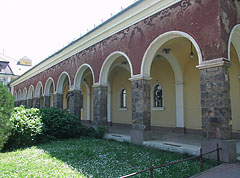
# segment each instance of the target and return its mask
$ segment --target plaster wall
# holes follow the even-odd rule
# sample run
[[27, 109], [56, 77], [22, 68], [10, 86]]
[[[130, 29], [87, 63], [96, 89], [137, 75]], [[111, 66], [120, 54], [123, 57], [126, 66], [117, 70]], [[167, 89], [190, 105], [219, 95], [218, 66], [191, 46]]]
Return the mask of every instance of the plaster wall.
[[[152, 63], [151, 70], [151, 76], [152, 78], [150, 82], [151, 110], [151, 126], [175, 127], [176, 127], [176, 99], [175, 84], [175, 80], [173, 72], [171, 67], [169, 63], [162, 57], [159, 59], [154, 59]], [[164, 103], [164, 107], [162, 110], [158, 110], [154, 109], [153, 104], [153, 88], [158, 82], [162, 87], [163, 91]]]
[[232, 118], [232, 131], [235, 132], [240, 132], [240, 108], [239, 110], [240, 102], [240, 77], [239, 79], [240, 73], [240, 67], [239, 60], [237, 56], [237, 54], [233, 46], [231, 44], [231, 51], [230, 60], [231, 66], [229, 70], [230, 82], [230, 92], [231, 100]]
[[[130, 76], [130, 72], [125, 69], [121, 67], [117, 67], [116, 69], [112, 71], [110, 75], [112, 76], [111, 79], [110, 86], [111, 84], [112, 93], [111, 104], [112, 102], [111, 109], [112, 117], [112, 121], [113, 123], [130, 124], [132, 123], [132, 87], [131, 81], [129, 81]], [[127, 91], [127, 108], [120, 108], [120, 92], [124, 87]]]

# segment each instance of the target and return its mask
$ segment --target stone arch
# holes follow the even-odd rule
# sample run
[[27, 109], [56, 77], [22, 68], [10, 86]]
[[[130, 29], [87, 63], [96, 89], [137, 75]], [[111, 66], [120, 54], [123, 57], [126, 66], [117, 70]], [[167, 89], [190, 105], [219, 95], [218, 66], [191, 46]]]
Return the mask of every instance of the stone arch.
[[[151, 65], [156, 54], [161, 46], [165, 44], [168, 41], [175, 38], [180, 37], [184, 37], [191, 41], [195, 48], [198, 56], [198, 62], [201, 63], [202, 61], [202, 57], [200, 49], [198, 45], [194, 39], [189, 35], [186, 33], [178, 31], [170, 31], [172, 32], [167, 32], [163, 34], [158, 37], [150, 44], [145, 53], [142, 61], [141, 68], [141, 76], [144, 77], [149, 78], [150, 76]], [[172, 67], [175, 79], [176, 101], [176, 127], [184, 128], [185, 127], [184, 120], [184, 91], [183, 82], [184, 84], [183, 74], [179, 63], [175, 56], [171, 53], [171, 52], [167, 54], [163, 52], [162, 51], [159, 55], [164, 57]]]
[[240, 62], [240, 24], [238, 24], [234, 26], [230, 34], [228, 44], [228, 60], [230, 60], [231, 51], [230, 47], [231, 49], [231, 42], [235, 48], [236, 51]]
[[[128, 79], [133, 77], [133, 70], [131, 62], [128, 56], [124, 53], [120, 51], [116, 51], [112, 53], [105, 59], [105, 60], [101, 68], [99, 78], [99, 85], [103, 86], [107, 86], [107, 122], [112, 123], [113, 119], [118, 114], [112, 110], [118, 111], [117, 112], [121, 111], [115, 107], [115, 109], [112, 101], [114, 96], [113, 91], [114, 93], [114, 91], [110, 83], [109, 82], [109, 76], [111, 73], [115, 68], [116, 67], [122, 67], [128, 71], [129, 71], [130, 75], [128, 78]], [[118, 57], [122, 57], [125, 59], [121, 59], [119, 60], [123, 62], [122, 63], [118, 63], [117, 60], [120, 58]], [[126, 118], [131, 118], [130, 116]], [[130, 82], [129, 80], [126, 81]], [[115, 114], [115, 116], [114, 117], [114, 112]]]
[[55, 93], [55, 86], [54, 81], [52, 77], [49, 77], [47, 80], [47, 81], [44, 88], [44, 96], [50, 96], [50, 88], [52, 84], [53, 86], [53, 90]]
[[29, 88], [28, 95], [28, 99], [33, 99], [34, 89], [33, 85], [32, 84]]
[[114, 62], [118, 57], [123, 56], [124, 56], [124, 57], [128, 62], [130, 70], [131, 77], [132, 79], [133, 74], [133, 70], [132, 65], [130, 60], [126, 54], [120, 51], [116, 51], [116, 52], [111, 53], [105, 60], [101, 68], [99, 79], [100, 86], [101, 85], [107, 85], [108, 81], [108, 75], [111, 67]]
[[[41, 81], [39, 81], [36, 87], [35, 93], [35, 97], [40, 98], [41, 95], [43, 95], [43, 86]], [[42, 89], [42, 90], [41, 91], [41, 89]], [[42, 93], [41, 94], [41, 92], [42, 92]]]
[[81, 90], [81, 85], [83, 78], [83, 76], [86, 70], [89, 69], [90, 69], [93, 79], [93, 85], [95, 82], [94, 73], [92, 67], [88, 64], [82, 64], [79, 68], [77, 72], [76, 73], [74, 80], [74, 89], [79, 90]]
[[160, 35], [154, 40], [152, 42], [147, 49], [143, 57], [141, 67], [141, 76], [144, 77], [150, 77], [150, 71], [152, 62], [154, 58], [154, 56], [158, 50], [163, 44], [172, 39], [179, 37], [184, 37], [191, 41], [196, 50], [198, 57], [198, 61], [200, 65], [202, 62], [202, 56], [201, 51], [198, 44], [197, 43], [194, 39], [193, 37], [192, 37], [188, 34], [184, 32], [178, 31], [171, 31]]
[[71, 88], [71, 82], [69, 74], [66, 72], [62, 72], [60, 76], [59, 77], [57, 82], [56, 93], [61, 94], [63, 93], [63, 86], [65, 78], [67, 77], [68, 79], [69, 88]]
[[230, 34], [228, 44], [228, 59], [226, 60], [229, 60], [231, 64], [231, 67], [229, 68], [230, 88], [231, 109], [231, 118], [232, 116], [231, 124], [233, 135], [239, 135], [235, 133], [238, 133], [240, 129], [240, 122], [239, 118], [240, 114], [239, 110], [240, 98], [240, 50], [240, 41], [239, 43], [240, 37], [240, 24], [236, 24], [233, 28]]

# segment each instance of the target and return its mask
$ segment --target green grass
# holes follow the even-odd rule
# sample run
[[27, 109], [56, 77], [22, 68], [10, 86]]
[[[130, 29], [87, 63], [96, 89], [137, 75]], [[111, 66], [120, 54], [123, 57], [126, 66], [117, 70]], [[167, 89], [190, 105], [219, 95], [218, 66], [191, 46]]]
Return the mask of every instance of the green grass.
[[[57, 141], [45, 144], [35, 146], [10, 152], [0, 153], [0, 177], [56, 177], [74, 177], [115, 178], [141, 170], [149, 167], [149, 160], [153, 159], [153, 165], [156, 166], [166, 163], [186, 158], [188, 156], [169, 152], [161, 151], [157, 149], [134, 145], [127, 143], [121, 143], [109, 140], [105, 140], [90, 138], [82, 138], [80, 139], [67, 140], [61, 141]], [[190, 161], [169, 167], [154, 170], [154, 177], [188, 177], [196, 174], [200, 172], [199, 167], [199, 160], [194, 161]], [[204, 162], [204, 170], [208, 169], [216, 165], [214, 161], [206, 160]], [[149, 177], [149, 173], [145, 173], [135, 177]]]

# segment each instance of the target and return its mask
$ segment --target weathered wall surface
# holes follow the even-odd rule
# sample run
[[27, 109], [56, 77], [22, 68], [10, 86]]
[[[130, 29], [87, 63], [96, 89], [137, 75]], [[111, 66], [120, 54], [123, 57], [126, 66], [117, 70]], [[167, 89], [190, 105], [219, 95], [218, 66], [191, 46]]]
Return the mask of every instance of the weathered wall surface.
[[226, 57], [227, 51], [226, 44], [227, 44], [229, 33], [236, 21], [236, 8], [233, 2], [226, 0], [183, 0], [178, 3], [166, 9], [119, 32], [76, 54], [69, 58], [20, 84], [13, 89], [17, 90], [25, 87], [29, 88], [31, 84], [36, 87], [38, 81], [42, 81], [44, 88], [47, 78], [51, 76], [54, 80], [56, 89], [58, 77], [64, 71], [68, 72], [70, 76], [72, 86], [74, 82], [74, 77], [77, 70], [83, 63], [88, 63], [93, 68], [96, 82], [98, 82], [100, 70], [103, 63], [109, 54], [116, 51], [123, 51], [129, 58], [133, 66], [133, 74], [139, 74], [140, 72], [141, 64], [143, 56], [147, 48], [154, 39], [165, 32], [172, 31], [182, 31], [187, 33], [195, 39], [199, 45], [203, 56], [203, 60], [209, 60], [221, 57]]

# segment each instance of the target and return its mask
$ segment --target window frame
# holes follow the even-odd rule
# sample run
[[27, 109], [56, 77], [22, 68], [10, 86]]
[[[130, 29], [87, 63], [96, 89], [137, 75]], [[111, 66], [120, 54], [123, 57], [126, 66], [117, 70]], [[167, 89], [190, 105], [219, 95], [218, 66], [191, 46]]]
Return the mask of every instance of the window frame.
[[[155, 83], [152, 88], [152, 103], [151, 101], [152, 105], [152, 110], [164, 110], [165, 109], [164, 104], [164, 91], [162, 85], [159, 83]], [[162, 97], [161, 95], [162, 99], [162, 103], [161, 101], [162, 105], [163, 106], [156, 106], [156, 102], [155, 104], [156, 98], [155, 100], [156, 94], [155, 93], [157, 85], [158, 87], [159, 85], [162, 92]]]
[[125, 88], [121, 88], [119, 98], [120, 98], [119, 103], [119, 110], [127, 110], [128, 109], [127, 98], [127, 89]]

